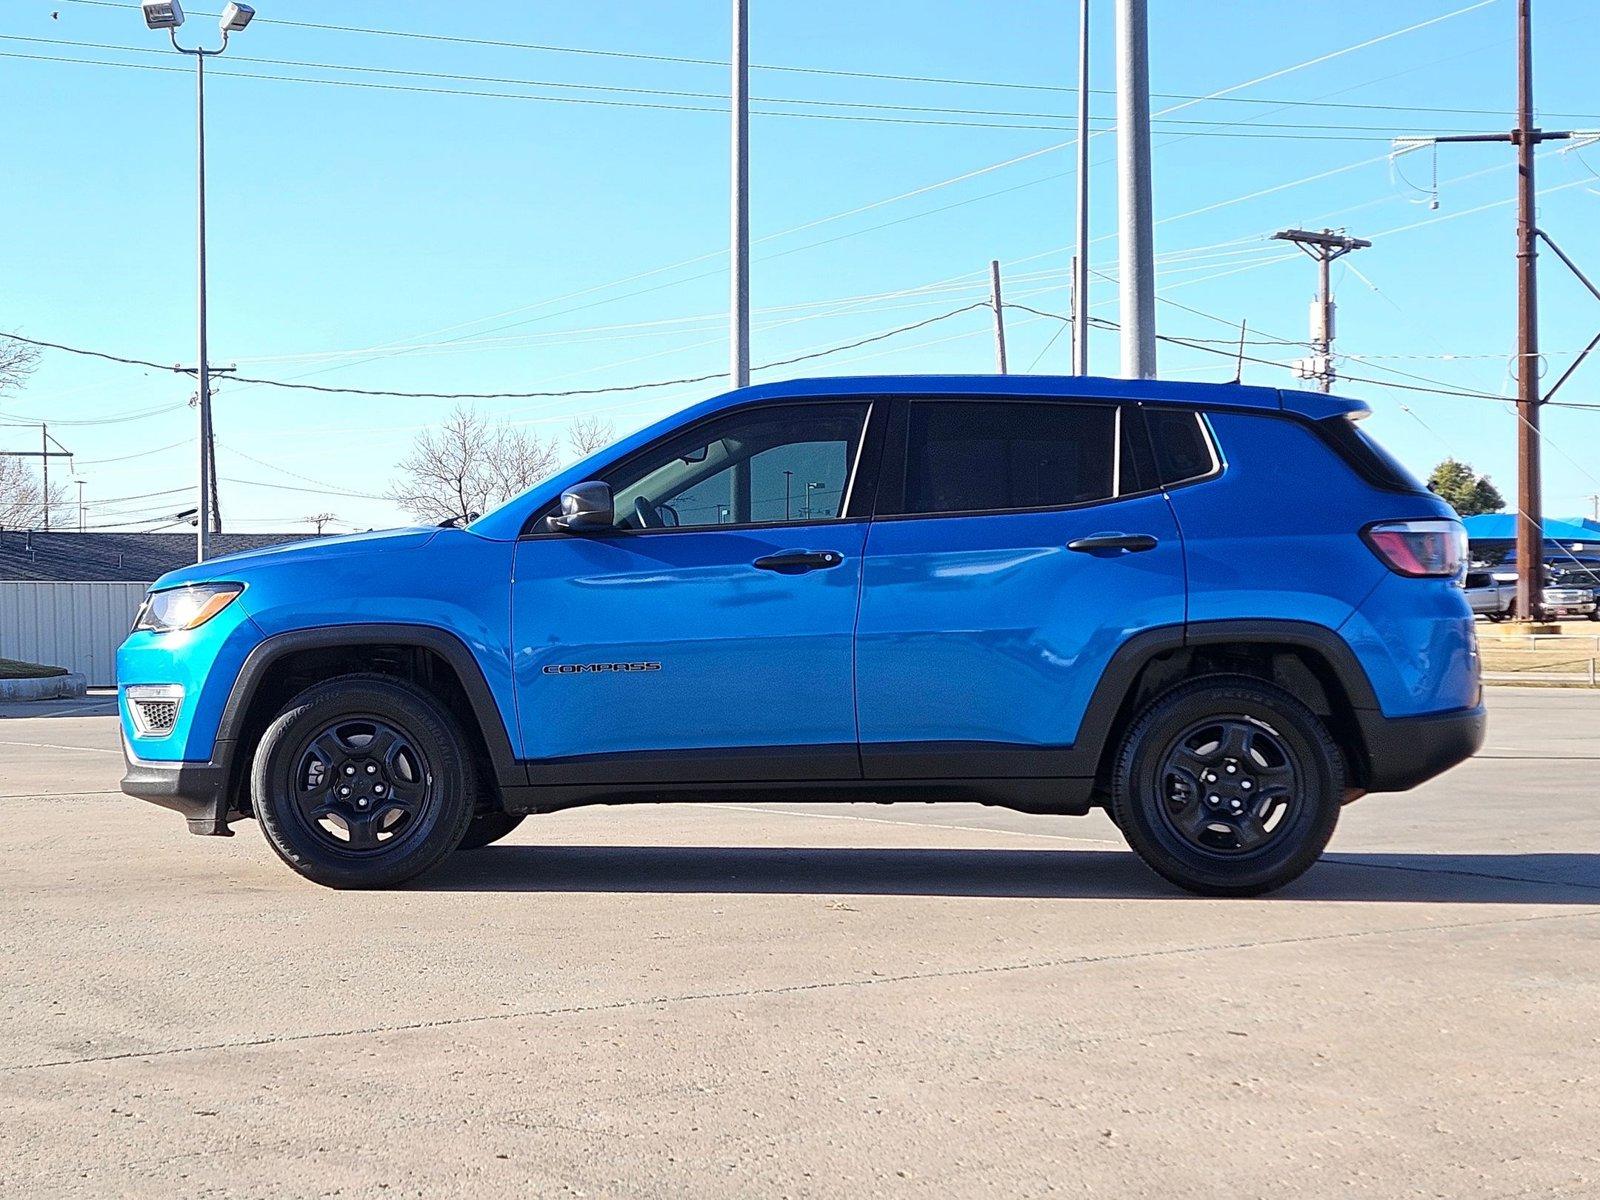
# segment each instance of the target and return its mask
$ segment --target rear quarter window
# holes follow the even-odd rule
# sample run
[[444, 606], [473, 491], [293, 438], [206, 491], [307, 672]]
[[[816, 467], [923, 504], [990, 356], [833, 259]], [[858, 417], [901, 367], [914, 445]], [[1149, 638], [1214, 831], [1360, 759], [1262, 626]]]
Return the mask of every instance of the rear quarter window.
[[1398, 460], [1356, 422], [1344, 417], [1335, 417], [1317, 422], [1318, 433], [1354, 471], [1369, 483], [1384, 490], [1413, 493], [1425, 493], [1429, 490]]
[[1145, 413], [1160, 481], [1165, 487], [1210, 475], [1216, 470], [1218, 464], [1205, 423], [1200, 413], [1189, 410], [1148, 407]]

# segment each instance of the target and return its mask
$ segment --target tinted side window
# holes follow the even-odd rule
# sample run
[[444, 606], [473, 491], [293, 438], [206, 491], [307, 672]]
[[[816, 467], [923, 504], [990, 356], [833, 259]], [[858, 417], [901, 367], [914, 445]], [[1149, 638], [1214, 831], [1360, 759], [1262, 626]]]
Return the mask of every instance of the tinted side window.
[[1200, 414], [1190, 411], [1150, 407], [1145, 412], [1161, 482], [1170, 485], [1210, 474], [1216, 466], [1208, 436]]
[[618, 529], [709, 526], [724, 524], [775, 524], [837, 519], [841, 513], [868, 409], [866, 404], [778, 405], [739, 412], [684, 432], [607, 475], [613, 489]]
[[908, 513], [950, 513], [1055, 507], [1107, 499], [1113, 495], [1116, 407], [1046, 402], [913, 402], [909, 414], [904, 511]]

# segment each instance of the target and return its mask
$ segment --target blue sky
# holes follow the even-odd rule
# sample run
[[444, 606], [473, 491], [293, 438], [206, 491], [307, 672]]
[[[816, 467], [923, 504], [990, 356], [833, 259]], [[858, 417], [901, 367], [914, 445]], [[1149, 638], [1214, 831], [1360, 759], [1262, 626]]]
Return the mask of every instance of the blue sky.
[[[700, 0], [584, 5], [263, 0], [260, 18], [209, 71], [212, 358], [250, 375], [340, 386], [445, 391], [545, 391], [685, 378], [726, 368], [727, 68], [663, 59], [726, 59], [729, 6]], [[1161, 333], [1228, 340], [1246, 318], [1253, 338], [1304, 339], [1314, 266], [1265, 236], [1283, 225], [1343, 226], [1376, 242], [1335, 272], [1346, 374], [1509, 395], [1514, 332], [1513, 175], [1509, 146], [1447, 146], [1438, 152], [1438, 209], [1429, 207], [1430, 154], [1387, 160], [1393, 133], [1505, 129], [1514, 91], [1514, 3], [1235, 0], [1202, 6], [1152, 0], [1151, 68], [1156, 120], [1155, 173]], [[989, 259], [1003, 261], [1009, 300], [1064, 312], [1074, 204], [1070, 92], [856, 77], [857, 72], [1066, 88], [1075, 80], [1076, 4], [752, 0], [752, 60], [822, 70], [753, 72], [753, 117], [754, 360], [759, 364], [861, 339], [984, 299]], [[0, 329], [163, 363], [193, 360], [193, 82], [189, 64], [144, 27], [135, 3], [5, 0], [0, 18], [0, 107], [10, 114], [0, 186]], [[225, 521], [231, 529], [297, 528], [318, 510], [362, 528], [401, 520], [382, 493], [417, 429], [441, 416], [442, 402], [327, 396], [224, 383], [216, 404]], [[181, 377], [49, 353], [29, 389], [7, 399], [4, 420], [44, 420], [79, 457], [92, 526], [140, 520], [186, 499], [144, 495], [190, 485], [192, 423]], [[1513, 488], [1515, 418], [1504, 404], [1350, 383], [1378, 412], [1371, 429], [1421, 472], [1451, 453]], [[1547, 128], [1600, 128], [1600, 31], [1582, 0], [1543, 0], [1535, 7], [1539, 102]], [[891, 339], [758, 376], [993, 369], [987, 314], [974, 310]], [[1599, 179], [1580, 155], [1551, 147], [1540, 160], [1541, 222], [1583, 265], [1600, 274]], [[602, 412], [624, 433], [716, 390], [703, 384], [565, 400], [483, 401], [481, 409], [553, 436], [575, 412]], [[1600, 485], [1600, 410], [1547, 412], [1547, 511], [1586, 512]], [[1600, 327], [1600, 306], [1545, 255], [1541, 306], [1551, 379]], [[1093, 138], [1094, 270], [1116, 274], [1114, 133]], [[1009, 314], [1012, 370], [1066, 371], [1069, 341], [1052, 319]], [[1095, 0], [1094, 126], [1112, 124], [1112, 4]], [[1227, 380], [1234, 364], [1222, 356], [1164, 344], [1160, 369], [1173, 378]], [[1600, 404], [1599, 362], [1564, 387], [1562, 399]], [[1115, 284], [1096, 277], [1093, 313], [1116, 319]], [[1094, 334], [1094, 366], [1115, 372], [1115, 333]], [[454, 41], [288, 25], [289, 21], [475, 39]], [[1246, 382], [1292, 384], [1283, 368], [1247, 363]], [[196, 0], [185, 37], [211, 37], [215, 25]], [[1249, 353], [1281, 363], [1305, 351], [1267, 341]], [[654, 56], [646, 58], [481, 44], [494, 41]], [[31, 445], [34, 434], [9, 425], [0, 439]], [[319, 84], [241, 77], [237, 72], [333, 81]]]

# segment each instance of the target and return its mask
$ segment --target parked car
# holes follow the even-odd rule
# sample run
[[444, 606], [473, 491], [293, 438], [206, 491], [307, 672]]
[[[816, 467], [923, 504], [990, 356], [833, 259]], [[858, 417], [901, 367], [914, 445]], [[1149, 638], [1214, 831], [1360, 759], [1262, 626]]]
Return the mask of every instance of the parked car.
[[[1541, 592], [1541, 606], [1548, 617], [1581, 616], [1600, 622], [1600, 577], [1586, 568], [1561, 569], [1552, 565], [1546, 571]], [[1506, 604], [1503, 616], [1516, 616], [1516, 577], [1514, 573], [1502, 572], [1492, 575], [1492, 583], [1505, 594]], [[1480, 573], [1469, 573], [1467, 587], [1470, 602], [1477, 613], [1483, 611], [1478, 605], [1488, 603], [1482, 597], [1474, 598], [1471, 580]]]
[[1255, 894], [1289, 883], [1319, 858], [1344, 803], [1363, 793], [1407, 790], [1474, 753], [1486, 728], [1472, 615], [1461, 586], [1467, 540], [1453, 513], [1363, 432], [1361, 402], [1265, 388], [1089, 378], [936, 377], [822, 378], [735, 390], [654, 425], [462, 527], [392, 530], [231, 556], [170, 573], [155, 583], [118, 658], [128, 793], [180, 810], [195, 833], [222, 835], [252, 815], [281, 859], [311, 880], [337, 887], [391, 886], [512, 831], [525, 817], [585, 804], [717, 800], [974, 801], [1052, 815], [1107, 809], [1137, 854], [1168, 880], [1202, 894]]
[[1492, 622], [1498, 623], [1511, 614], [1515, 604], [1515, 584], [1500, 581], [1490, 571], [1468, 571], [1463, 588], [1473, 614], [1483, 616]]
[[1552, 616], [1582, 616], [1592, 620], [1600, 620], [1600, 606], [1597, 602], [1597, 580], [1590, 572], [1580, 569], [1566, 570], [1552, 564], [1542, 594], [1542, 601], [1546, 614]]

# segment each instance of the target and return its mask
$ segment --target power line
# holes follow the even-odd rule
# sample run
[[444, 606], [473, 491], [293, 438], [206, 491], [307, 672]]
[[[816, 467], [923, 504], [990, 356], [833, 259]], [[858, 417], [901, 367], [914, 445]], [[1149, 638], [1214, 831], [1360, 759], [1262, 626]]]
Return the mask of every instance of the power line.
[[[1346, 382], [1367, 384], [1380, 387], [1460, 398], [1487, 400], [1503, 404], [1511, 402], [1506, 397], [1493, 393], [1454, 388], [1440, 381], [1429, 381], [1433, 386], [1402, 383], [1394, 380], [1376, 379], [1351, 375], [1343, 375]], [[1159, 334], [1160, 340], [1228, 358], [1293, 371], [1293, 364], [1251, 355], [1245, 355], [1211, 344], [1211, 340]], [[1066, 323], [1071, 319], [1061, 314], [1009, 302], [1004, 307], [1021, 309], [1035, 315]], [[1555, 401], [1545, 402], [1550, 406], [1577, 410], [1600, 411], [1600, 404]], [[1092, 325], [1109, 330], [1120, 330], [1120, 323], [1104, 318], [1090, 318]], [[1237, 338], [1230, 343], [1237, 346]]]
[[[725, 69], [730, 65], [723, 59], [526, 42], [402, 30], [258, 17], [256, 23], [319, 31], [458, 44], [587, 57]], [[1078, 89], [1070, 86], [1014, 81], [853, 70], [813, 66], [751, 63], [751, 70], [799, 75], [1077, 95]], [[1241, 104], [1258, 104], [1362, 110], [1495, 116], [1508, 116], [1503, 110], [1271, 99], [1155, 92], [1151, 95], [1163, 99]], [[1490, 0], [1486, 0], [1360, 44], [1355, 50], [1486, 6]], [[124, 8], [120, 0], [64, 0], [68, 3], [91, 7]], [[1112, 89], [1090, 89], [1090, 95], [1115, 95]], [[1572, 118], [1575, 114], [1545, 114]]]
[[[409, 78], [647, 96], [684, 100], [725, 101], [724, 93], [473, 74], [271, 58], [244, 55], [234, 61], [307, 70], [389, 75]], [[796, 97], [754, 95], [751, 102], [826, 108], [860, 109], [888, 112], [1066, 122], [1075, 114], [1048, 111], [958, 107]], [[0, 40], [42, 45], [156, 55], [167, 51], [141, 46], [0, 34]], [[1350, 132], [1380, 132], [1408, 128], [1405, 122], [1366, 126], [1296, 123], [1264, 123], [1248, 117], [1245, 122], [1256, 128]], [[1213, 127], [1231, 122], [1168, 117], [1154, 119], [1164, 124]], [[685, 106], [686, 111], [726, 112], [725, 103], [714, 103], [708, 106]], [[1114, 117], [1104, 115], [1091, 118], [1105, 123], [1104, 128], [1114, 127]], [[568, 98], [531, 96], [523, 98], [562, 101]], [[95, 60], [74, 60], [95, 66]], [[764, 115], [824, 115], [768, 113]], [[142, 66], [138, 64], [100, 64], [105, 65]], [[303, 82], [335, 82], [339, 81], [299, 80]], [[1487, 109], [1485, 115], [1501, 115]], [[1045, 128], [1066, 128], [1054, 124]]]
[[[629, 392], [700, 383], [723, 377], [724, 372], [718, 371], [697, 376], [606, 387], [525, 392], [461, 393], [414, 392], [327, 386], [238, 375], [230, 377], [237, 382], [299, 391], [384, 398], [458, 400], [553, 399]], [[846, 351], [925, 327], [979, 307], [988, 307], [985, 302], [975, 302], [916, 322], [879, 332], [851, 342], [760, 365], [754, 370], [770, 370]], [[143, 361], [51, 342], [16, 338], [37, 346], [132, 365], [150, 365]]]
[[[212, 69], [214, 75], [264, 81], [430, 95], [440, 95], [659, 111], [701, 113], [726, 117], [726, 106], [547, 95], [434, 87], [344, 79], [321, 79], [219, 68]], [[1061, 132], [1073, 130], [1066, 117], [1029, 121], [961, 120], [846, 113], [804, 112], [751, 108], [751, 116], [891, 124], [909, 126]], [[1186, 136], [1268, 140], [1364, 142], [1389, 142], [1402, 125], [1361, 127], [1359, 132], [1293, 132], [1308, 129], [1341, 130], [1347, 126], [1282, 126], [1281, 131], [1259, 132], [1237, 128], [1245, 122], [1183, 121], [1156, 118], [1165, 123], [1208, 126], [1186, 131]], [[65, 56], [0, 51], [0, 58], [132, 70], [184, 73], [181, 67]], [[1105, 123], [1095, 132], [1109, 132], [1115, 125]], [[805, 103], [809, 101], [781, 101], [785, 103]], [[321, 67], [332, 71], [345, 68]]]

